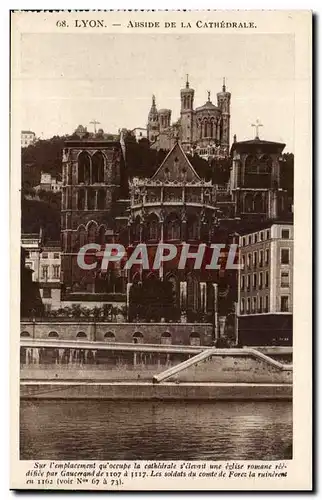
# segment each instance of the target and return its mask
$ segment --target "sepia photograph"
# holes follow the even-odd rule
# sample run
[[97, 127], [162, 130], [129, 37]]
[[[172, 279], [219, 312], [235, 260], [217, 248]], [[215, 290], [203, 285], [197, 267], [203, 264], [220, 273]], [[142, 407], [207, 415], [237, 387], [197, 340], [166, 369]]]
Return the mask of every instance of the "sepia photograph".
[[[185, 12], [164, 20], [160, 13], [122, 13], [119, 25], [109, 12], [78, 12], [75, 20], [64, 11], [48, 15], [55, 30], [22, 30], [12, 49], [13, 106], [19, 106], [19, 119], [13, 119], [20, 157], [15, 166], [20, 185], [19, 198], [20, 303], [19, 376], [19, 459], [23, 461], [140, 461], [153, 461], [155, 470], [166, 469], [167, 461], [214, 461], [253, 461], [272, 478], [288, 474], [261, 464], [294, 459], [293, 363], [294, 263], [297, 202], [294, 195], [295, 164], [297, 170], [296, 123], [298, 86], [296, 40], [293, 32], [256, 32], [257, 25], [252, 16], [238, 22], [215, 21], [208, 12]], [[12, 13], [12, 25], [38, 13]], [[227, 465], [225, 478], [236, 477], [236, 465]], [[181, 470], [200, 469], [204, 466], [183, 466]], [[229, 28], [225, 33], [214, 28]]]

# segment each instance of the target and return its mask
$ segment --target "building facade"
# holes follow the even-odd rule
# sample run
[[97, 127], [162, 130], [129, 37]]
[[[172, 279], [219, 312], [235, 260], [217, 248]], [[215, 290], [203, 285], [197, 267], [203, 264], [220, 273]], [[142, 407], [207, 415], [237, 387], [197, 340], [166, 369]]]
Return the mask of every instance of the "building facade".
[[21, 239], [21, 245], [24, 250], [24, 266], [32, 272], [32, 281], [38, 283], [39, 290], [41, 299], [45, 310], [58, 309], [61, 307], [61, 281], [60, 277], [61, 267], [61, 249], [59, 241], [53, 241], [44, 243], [42, 237], [42, 231], [38, 234], [22, 234]]
[[24, 148], [28, 147], [29, 145], [34, 143], [36, 138], [35, 132], [24, 130], [22, 131], [21, 132], [21, 147]]
[[[229, 215], [235, 211], [231, 203], [227, 202], [225, 190], [221, 190], [211, 182], [201, 178], [188, 159], [181, 145], [178, 141], [151, 178], [133, 178], [130, 182], [130, 199], [129, 238], [130, 244], [144, 243], [148, 246], [152, 262], [158, 243], [173, 243], [177, 248], [180, 257], [183, 245], [189, 244], [189, 252], [197, 252], [201, 242], [209, 248], [212, 243], [234, 243], [234, 235], [229, 232]], [[162, 265], [158, 271], [135, 269], [128, 275], [128, 302], [131, 303], [131, 293], [135, 287], [146, 285], [147, 305], [149, 293], [149, 281], [152, 290], [156, 288], [160, 280], [169, 284], [171, 291], [172, 299], [167, 312], [169, 319], [183, 322], [190, 321], [214, 321], [215, 336], [219, 336], [220, 317], [227, 315], [234, 301], [233, 292], [236, 273], [228, 270], [208, 270], [204, 267], [194, 270], [194, 261], [188, 259], [183, 270], [178, 268], [179, 257]], [[227, 225], [224, 229], [224, 221]]]
[[77, 256], [80, 249], [87, 243], [98, 243], [103, 246], [107, 243], [118, 241], [127, 236], [127, 217], [123, 211], [129, 206], [127, 201], [122, 200], [122, 190], [124, 170], [124, 160], [121, 143], [117, 141], [108, 141], [98, 133], [87, 137], [80, 134], [77, 138], [67, 141], [63, 153], [63, 163], [62, 167], [63, 177], [61, 213], [62, 278], [64, 300], [108, 300], [112, 294], [117, 301], [125, 301], [125, 284], [122, 276], [112, 276], [110, 280], [103, 278], [99, 272], [85, 272], [77, 265]]
[[49, 311], [53, 309], [59, 309], [61, 306], [61, 275], [60, 277], [61, 269], [61, 248], [59, 240], [45, 243], [40, 254], [39, 271], [40, 269], [39, 282], [40, 294], [46, 311]]
[[190, 85], [187, 77], [185, 88], [181, 89], [180, 94], [181, 108], [180, 117], [176, 123], [171, 124], [171, 109], [157, 109], [155, 96], [152, 97], [152, 105], [148, 116], [147, 131], [148, 139], [153, 147], [160, 149], [170, 150], [173, 146], [176, 140], [180, 141], [184, 152], [189, 153], [194, 151], [207, 160], [213, 158], [226, 158], [229, 156], [230, 132], [230, 108], [231, 94], [226, 90], [226, 86], [224, 81], [221, 92], [217, 93], [217, 100], [216, 104], [212, 104], [210, 92], [208, 92], [208, 100], [201, 106], [195, 108], [194, 103], [195, 90]]
[[35, 191], [41, 190], [50, 191], [55, 193], [61, 191], [62, 183], [61, 181], [57, 180], [57, 178], [50, 175], [52, 174], [48, 173], [41, 172], [41, 175], [40, 184], [34, 187]]
[[283, 344], [290, 345], [292, 341], [293, 278], [293, 225], [288, 222], [281, 221], [263, 225], [253, 232], [240, 236], [240, 253], [242, 268], [239, 273], [238, 292], [239, 341], [243, 344], [250, 345], [275, 344]]
[[231, 151], [232, 163], [230, 179], [230, 189], [235, 205], [235, 216], [256, 223], [261, 220], [282, 218], [289, 215], [289, 209], [287, 201], [287, 191], [281, 188], [281, 154], [285, 147], [285, 144], [263, 140], [257, 136], [252, 140], [237, 142], [236, 138], [232, 145]]
[[141, 140], [142, 139], [147, 139], [147, 129], [145, 128], [140, 127], [136, 127], [131, 131], [135, 138], [137, 142]]

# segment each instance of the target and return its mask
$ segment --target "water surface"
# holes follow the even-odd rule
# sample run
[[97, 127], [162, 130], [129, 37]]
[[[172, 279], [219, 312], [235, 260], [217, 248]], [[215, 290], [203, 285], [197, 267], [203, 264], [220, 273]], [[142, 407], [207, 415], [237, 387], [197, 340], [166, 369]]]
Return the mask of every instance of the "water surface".
[[184, 401], [169, 402], [107, 401], [71, 401], [41, 400], [37, 401], [21, 401], [20, 422], [20, 451], [21, 459], [66, 460], [157, 460], [274, 460], [291, 458], [292, 436], [292, 403], [283, 401], [267, 402], [206, 402]]

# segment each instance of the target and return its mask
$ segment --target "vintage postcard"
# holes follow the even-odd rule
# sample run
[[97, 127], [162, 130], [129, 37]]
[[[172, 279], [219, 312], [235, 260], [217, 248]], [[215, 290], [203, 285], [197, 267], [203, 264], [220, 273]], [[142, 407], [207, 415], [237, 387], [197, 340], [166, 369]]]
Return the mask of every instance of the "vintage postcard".
[[46, 490], [308, 490], [312, 489], [311, 240], [311, 147], [312, 14], [304, 11], [12, 11], [11, 16], [11, 278], [11, 488]]

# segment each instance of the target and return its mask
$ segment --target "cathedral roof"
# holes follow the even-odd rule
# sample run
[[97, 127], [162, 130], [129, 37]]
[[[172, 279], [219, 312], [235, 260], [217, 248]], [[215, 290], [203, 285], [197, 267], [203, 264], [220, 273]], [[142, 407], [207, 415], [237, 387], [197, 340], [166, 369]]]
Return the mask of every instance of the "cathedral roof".
[[212, 103], [211, 101], [207, 101], [205, 104], [195, 109], [196, 112], [204, 110], [215, 110], [219, 111], [219, 108]]
[[201, 179], [187, 157], [182, 148], [180, 144], [177, 142], [170, 151], [158, 169], [151, 178], [154, 180], [162, 180], [167, 179], [180, 181], [182, 177], [182, 172], [185, 172], [185, 180], [189, 182], [192, 181], [200, 181]]
[[259, 149], [264, 150], [268, 152], [281, 152], [285, 148], [285, 144], [277, 142], [271, 141], [262, 140], [257, 137], [255, 139], [243, 141], [235, 142], [232, 144], [231, 151], [232, 152], [235, 150], [242, 152], [247, 152], [253, 151]]

